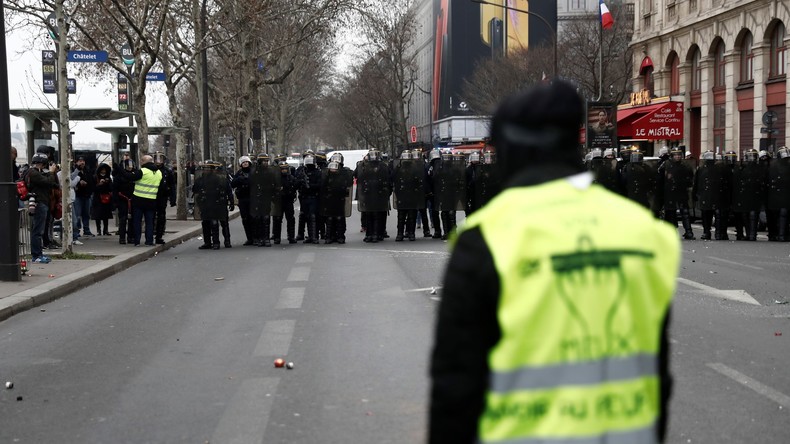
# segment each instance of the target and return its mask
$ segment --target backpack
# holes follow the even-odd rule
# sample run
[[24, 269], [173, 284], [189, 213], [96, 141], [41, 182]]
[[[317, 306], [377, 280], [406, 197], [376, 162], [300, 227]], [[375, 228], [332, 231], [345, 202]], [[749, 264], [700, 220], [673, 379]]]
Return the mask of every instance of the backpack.
[[19, 200], [26, 200], [30, 197], [28, 188], [27, 179], [27, 174], [29, 170], [26, 170], [16, 182], [17, 195]]

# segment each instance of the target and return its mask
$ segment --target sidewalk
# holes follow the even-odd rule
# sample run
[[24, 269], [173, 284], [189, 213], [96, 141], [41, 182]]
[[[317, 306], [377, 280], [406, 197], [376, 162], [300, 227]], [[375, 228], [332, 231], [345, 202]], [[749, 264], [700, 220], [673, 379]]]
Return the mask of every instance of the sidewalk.
[[[83, 245], [73, 245], [74, 253], [91, 255], [94, 259], [62, 259], [58, 250], [48, 250], [44, 253], [52, 258], [52, 262], [48, 264], [33, 264], [29, 259], [27, 265], [28, 271], [19, 282], [0, 282], [0, 322], [18, 313], [52, 301], [80, 289], [91, 285], [152, 257], [159, 252], [173, 247], [202, 233], [200, 221], [191, 219], [185, 221], [175, 220], [175, 207], [168, 207], [166, 231], [164, 236], [165, 244], [152, 247], [121, 245], [117, 235], [82, 238]], [[117, 229], [111, 220], [110, 233], [115, 233]], [[236, 210], [229, 215], [231, 219], [239, 216]]]

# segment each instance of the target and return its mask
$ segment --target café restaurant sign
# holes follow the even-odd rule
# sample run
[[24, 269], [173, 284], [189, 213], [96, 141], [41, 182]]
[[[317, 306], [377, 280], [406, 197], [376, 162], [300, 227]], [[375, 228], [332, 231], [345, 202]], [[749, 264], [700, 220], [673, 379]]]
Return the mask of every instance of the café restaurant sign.
[[634, 133], [634, 137], [646, 139], [677, 140], [683, 139], [684, 117], [684, 106], [682, 102], [668, 102], [659, 106], [642, 117], [633, 122], [632, 126]]
[[637, 92], [631, 93], [630, 98], [630, 106], [639, 106], [646, 105], [650, 104], [652, 99], [649, 90], [645, 89]]

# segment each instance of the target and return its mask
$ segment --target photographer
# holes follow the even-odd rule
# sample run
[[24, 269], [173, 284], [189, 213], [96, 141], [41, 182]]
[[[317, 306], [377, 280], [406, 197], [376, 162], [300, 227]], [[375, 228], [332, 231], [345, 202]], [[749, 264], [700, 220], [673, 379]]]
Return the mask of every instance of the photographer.
[[31, 252], [33, 263], [48, 263], [52, 260], [43, 254], [43, 237], [47, 221], [49, 218], [50, 196], [53, 189], [57, 188], [57, 182], [55, 176], [58, 167], [53, 163], [49, 164], [48, 170], [44, 167], [49, 163], [47, 158], [40, 154], [35, 154], [31, 160], [31, 167], [26, 177], [31, 202], [29, 207], [33, 217], [33, 222], [31, 232]]

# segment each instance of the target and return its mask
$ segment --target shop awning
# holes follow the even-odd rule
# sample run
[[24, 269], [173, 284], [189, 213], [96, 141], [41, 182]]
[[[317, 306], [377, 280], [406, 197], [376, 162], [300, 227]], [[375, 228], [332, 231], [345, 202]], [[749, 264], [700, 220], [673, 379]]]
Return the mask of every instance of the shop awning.
[[660, 105], [655, 109], [638, 118], [631, 125], [634, 136], [638, 138], [645, 138], [653, 140], [683, 140], [684, 118], [684, 104], [681, 102], [668, 102]]
[[649, 70], [653, 70], [654, 66], [653, 65], [652, 59], [648, 56], [647, 56], [643, 58], [643, 59], [640, 66], [640, 70], [639, 71], [640, 75], [645, 75], [645, 73]]
[[635, 121], [660, 108], [666, 104], [655, 104], [651, 105], [630, 108], [617, 111], [617, 134], [618, 138], [634, 138], [634, 133], [632, 125]]

